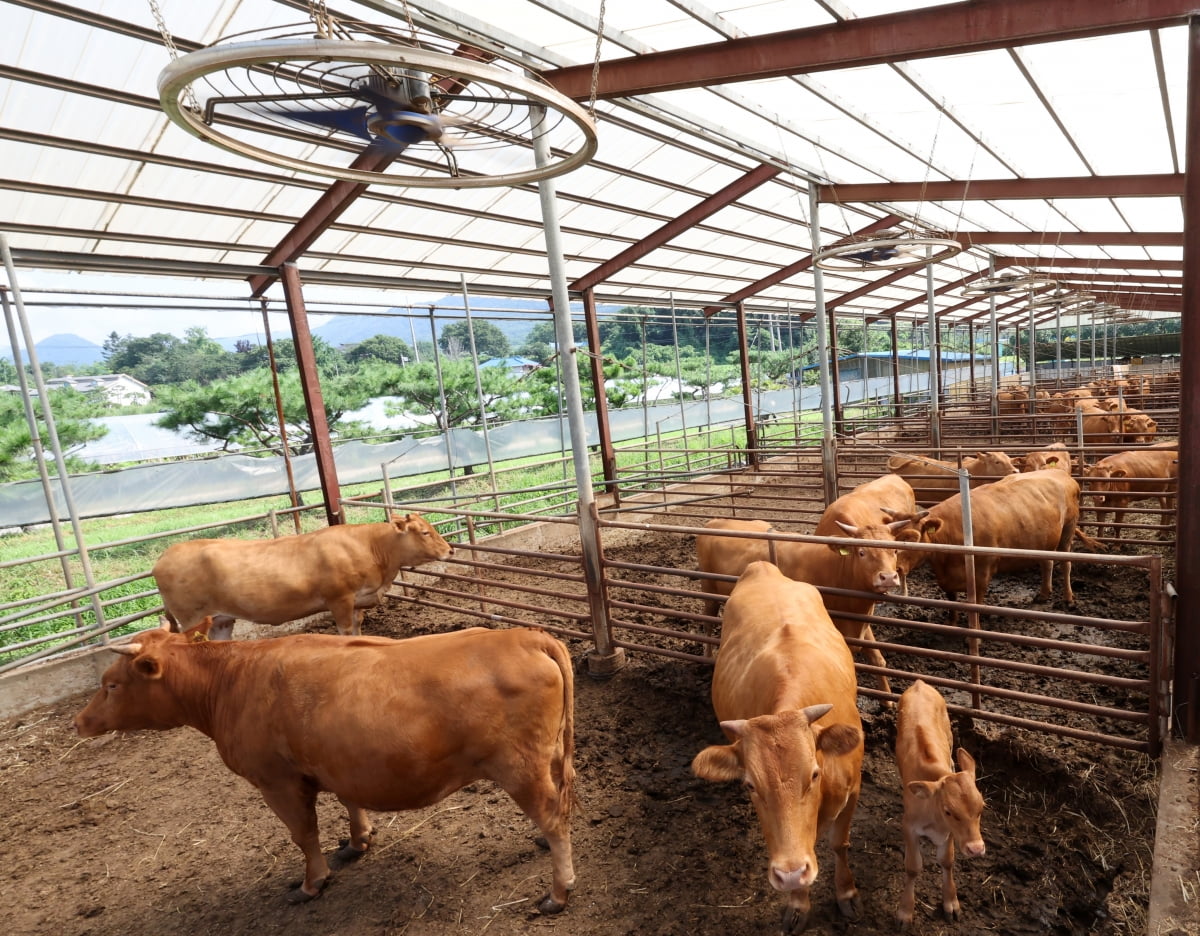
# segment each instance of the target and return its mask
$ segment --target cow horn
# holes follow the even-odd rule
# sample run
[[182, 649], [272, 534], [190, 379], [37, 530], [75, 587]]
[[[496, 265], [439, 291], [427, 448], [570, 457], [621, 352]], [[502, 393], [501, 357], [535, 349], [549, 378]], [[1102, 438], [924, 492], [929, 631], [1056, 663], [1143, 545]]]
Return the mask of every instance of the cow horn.
[[900, 511], [884, 506], [879, 506], [878, 508], [885, 516], [894, 517]]
[[912, 520], [918, 518], [907, 518], [895, 521], [886, 524], [887, 529], [893, 533], [897, 532], [912, 522]]
[[834, 522], [848, 535], [852, 537], [857, 535], [859, 528], [856, 526], [838, 520]]
[[832, 704], [815, 704], [802, 709], [802, 712], [810, 723], [814, 722], [832, 710]]
[[139, 641], [123, 645], [112, 645], [109, 649], [116, 653], [133, 657], [142, 651], [142, 645]]

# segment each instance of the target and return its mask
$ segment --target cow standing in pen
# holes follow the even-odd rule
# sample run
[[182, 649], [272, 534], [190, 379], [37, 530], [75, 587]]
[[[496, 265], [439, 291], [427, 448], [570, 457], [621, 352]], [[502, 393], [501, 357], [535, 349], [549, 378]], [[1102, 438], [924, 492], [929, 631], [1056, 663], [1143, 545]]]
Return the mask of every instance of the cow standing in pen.
[[[1053, 468], [1014, 475], [970, 491], [974, 546], [1014, 550], [1058, 551], [1063, 554], [1062, 569], [1064, 599], [1069, 606], [1074, 604], [1069, 555], [1073, 539], [1077, 537], [1096, 552], [1104, 547], [1077, 529], [1080, 510], [1080, 486], [1067, 472]], [[984, 604], [991, 578], [995, 573], [1040, 566], [1043, 574], [1037, 601], [1049, 601], [1052, 594], [1053, 561], [1015, 555], [977, 555], [974, 560], [975, 590], [966, 596], [971, 603]], [[917, 522], [924, 542], [948, 545], [964, 545], [962, 496], [956, 495], [931, 508], [928, 515]], [[958, 553], [929, 551], [928, 558], [939, 585], [951, 600], [967, 589], [966, 558]]]
[[[887, 466], [889, 470], [905, 479], [912, 486], [919, 504], [935, 504], [959, 492], [960, 486], [958, 472], [959, 466], [955, 463], [922, 456], [894, 455], [888, 459]], [[997, 451], [979, 453], [962, 459], [962, 467], [970, 475], [969, 485], [973, 488], [986, 482], [1017, 473], [1018, 469], [1006, 453]]]
[[569, 823], [573, 800], [573, 670], [564, 644], [542, 631], [526, 628], [498, 631], [474, 629], [405, 639], [304, 634], [256, 641], [193, 641], [192, 636], [154, 629], [111, 649], [123, 655], [102, 676], [102, 685], [74, 722], [80, 736], [91, 737], [115, 730], [194, 728], [213, 739], [226, 766], [255, 785], [305, 856], [305, 880], [288, 898], [297, 903], [319, 896], [332, 873], [318, 838], [316, 802], [318, 792], [334, 793], [349, 812], [350, 839], [330, 857], [335, 869], [365, 854], [376, 837], [366, 810], [397, 811], [429, 806], [476, 780], [491, 780], [504, 789], [541, 830], [550, 847], [553, 871], [551, 891], [538, 905], [543, 914], [562, 911], [574, 882]]
[[215, 616], [211, 639], [231, 637], [234, 617], [268, 625], [277, 625], [326, 610], [331, 613], [340, 635], [359, 635], [363, 609], [378, 605], [402, 568], [450, 558], [454, 550], [424, 518], [416, 514], [394, 515], [386, 522], [333, 526], [310, 533], [267, 540], [197, 539], [174, 544], [165, 551], [152, 570], [163, 599], [167, 618], [174, 630], [188, 630], [209, 616]]
[[694, 774], [711, 781], [741, 781], [757, 813], [769, 854], [768, 881], [784, 895], [783, 931], [798, 932], [806, 928], [811, 905], [810, 890], [819, 873], [815, 847], [818, 836], [826, 833], [835, 856], [834, 886], [838, 909], [848, 919], [858, 919], [862, 904], [848, 860], [850, 826], [860, 791], [864, 740], [856, 701], [857, 689], [851, 652], [829, 617], [814, 586], [789, 580], [771, 562], [757, 561], [746, 568], [726, 604], [723, 631], [712, 683], [713, 708], [729, 744], [706, 747], [692, 760]]
[[905, 847], [905, 882], [896, 918], [904, 930], [912, 923], [915, 906], [915, 886], [922, 869], [920, 839], [924, 837], [934, 843], [942, 870], [942, 908], [947, 921], [958, 920], [961, 909], [953, 877], [956, 844], [967, 858], [983, 856], [986, 850], [979, 824], [985, 803], [975, 784], [976, 766], [970, 754], [960, 747], [957, 753], [958, 772], [951, 761], [952, 735], [946, 704], [940, 692], [919, 679], [902, 694], [898, 705], [895, 755], [903, 789], [903, 827]]

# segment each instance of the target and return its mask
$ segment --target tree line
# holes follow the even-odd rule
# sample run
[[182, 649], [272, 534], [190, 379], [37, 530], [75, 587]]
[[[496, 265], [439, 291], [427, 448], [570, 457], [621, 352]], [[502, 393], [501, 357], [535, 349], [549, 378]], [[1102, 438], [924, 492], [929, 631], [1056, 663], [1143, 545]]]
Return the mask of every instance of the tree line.
[[[105, 434], [95, 417], [139, 411], [163, 413], [157, 424], [220, 443], [221, 449], [279, 453], [284, 439], [294, 455], [311, 451], [315, 441], [304, 403], [292, 340], [273, 342], [284, 424], [279, 421], [267, 347], [242, 340], [229, 352], [198, 326], [179, 336], [167, 333], [137, 336], [112, 332], [103, 344], [103, 361], [88, 368], [71, 368], [73, 374], [126, 373], [151, 387], [154, 402], [142, 407], [116, 406], [100, 391], [85, 394], [67, 389], [50, 392], [56, 427], [73, 471], [97, 469], [70, 457], [82, 445]], [[329, 428], [337, 438], [380, 438], [377, 428], [347, 417], [374, 398], [387, 397], [386, 414], [412, 416], [433, 430], [557, 414], [563, 407], [560, 359], [552, 321], [535, 323], [515, 353], [539, 366], [525, 374], [503, 366], [475, 366], [515, 354], [504, 332], [490, 321], [452, 322], [441, 328], [436, 357], [432, 341], [410, 344], [397, 336], [379, 334], [340, 349], [314, 335], [313, 346]], [[589, 349], [583, 322], [573, 322], [575, 342], [583, 351], [576, 358], [586, 409], [595, 408], [589, 356], [599, 358], [610, 408], [638, 404], [653, 384], [678, 377], [689, 393], [740, 393], [739, 340], [731, 320], [707, 320], [701, 312], [630, 307], [599, 323], [600, 351]], [[745, 335], [752, 378], [760, 390], [816, 380], [817, 335], [811, 323], [781, 315], [756, 318]], [[18, 395], [0, 394], [0, 482], [33, 476], [32, 442]], [[842, 354], [891, 348], [889, 327], [864, 328], [861, 318], [837, 317], [838, 348]], [[927, 332], [915, 324], [898, 335], [901, 345], [927, 347]], [[944, 350], [966, 345], [964, 330], [948, 330], [941, 339]], [[16, 370], [11, 362], [0, 359], [0, 383], [16, 383]], [[1160, 322], [1122, 325], [1128, 335], [1163, 327]]]

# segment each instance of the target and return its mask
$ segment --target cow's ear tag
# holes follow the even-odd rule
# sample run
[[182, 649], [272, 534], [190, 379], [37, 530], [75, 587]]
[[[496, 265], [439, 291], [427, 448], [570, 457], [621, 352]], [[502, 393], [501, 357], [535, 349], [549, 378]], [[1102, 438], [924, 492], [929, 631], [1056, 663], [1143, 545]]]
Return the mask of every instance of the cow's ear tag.
[[839, 547], [838, 551], [841, 556], [846, 556], [850, 555], [851, 550], [847, 547], [843, 546]]
[[196, 630], [190, 637], [190, 642], [194, 643], [205, 642], [209, 640], [208, 634]]

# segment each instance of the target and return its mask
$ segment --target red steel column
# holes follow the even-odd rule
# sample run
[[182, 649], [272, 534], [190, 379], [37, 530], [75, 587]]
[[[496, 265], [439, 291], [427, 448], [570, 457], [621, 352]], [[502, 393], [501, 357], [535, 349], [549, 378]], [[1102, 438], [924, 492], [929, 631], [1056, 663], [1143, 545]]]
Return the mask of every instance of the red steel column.
[[1189, 743], [1200, 743], [1200, 617], [1200, 511], [1195, 492], [1200, 488], [1200, 459], [1195, 447], [1200, 438], [1200, 327], [1190, 319], [1200, 305], [1200, 19], [1193, 18], [1189, 24], [1189, 37], [1185, 195], [1184, 199], [1183, 304], [1181, 323], [1179, 468], [1178, 475], [1177, 568], [1178, 612], [1173, 671], [1174, 685], [1173, 714]]
[[601, 352], [601, 342], [598, 326], [598, 318], [593, 288], [588, 288], [583, 291], [584, 317], [595, 400], [597, 427], [606, 492], [616, 497], [619, 504], [619, 489], [617, 485], [615, 450], [613, 444], [608, 410]]
[[759, 464], [757, 432], [753, 402], [753, 392], [748, 354], [748, 339], [744, 304], [739, 302], [736, 306], [736, 321], [739, 337], [739, 360], [742, 383], [745, 425], [747, 436], [747, 451], [750, 464], [757, 469]]
[[329, 431], [301, 286], [296, 264], [288, 262], [279, 268], [307, 412], [314, 439], [314, 453], [329, 525], [345, 522], [341, 513], [340, 492], [332, 450]]

